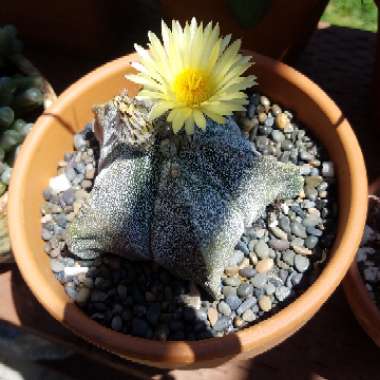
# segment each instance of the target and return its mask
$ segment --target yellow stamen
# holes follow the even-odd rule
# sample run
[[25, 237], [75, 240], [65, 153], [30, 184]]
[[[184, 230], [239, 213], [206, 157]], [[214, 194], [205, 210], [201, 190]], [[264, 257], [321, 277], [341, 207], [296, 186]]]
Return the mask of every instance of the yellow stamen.
[[177, 75], [174, 81], [173, 86], [173, 90], [176, 96], [176, 100], [180, 102], [186, 106], [191, 106], [198, 105], [209, 98], [209, 95], [211, 91], [211, 85], [210, 80], [208, 76], [203, 70], [197, 69], [187, 68]]

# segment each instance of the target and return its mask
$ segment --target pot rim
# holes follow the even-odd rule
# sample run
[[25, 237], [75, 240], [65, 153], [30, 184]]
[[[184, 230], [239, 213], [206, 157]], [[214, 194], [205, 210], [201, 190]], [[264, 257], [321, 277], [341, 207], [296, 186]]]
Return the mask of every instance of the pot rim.
[[[28, 259], [30, 255], [26, 231], [23, 227], [22, 189], [25, 184], [23, 178], [23, 162], [32, 159], [35, 145], [41, 138], [49, 124], [49, 119], [42, 116], [37, 122], [38, 126], [28, 136], [19, 156], [23, 160], [17, 160], [12, 176], [9, 204], [9, 228], [17, 264], [25, 280], [38, 300], [52, 316], [74, 332], [102, 348], [140, 362], [150, 363], [155, 362], [157, 366], [169, 359], [172, 366], [184, 366], [222, 358], [231, 357], [243, 352], [280, 343], [278, 336], [282, 337], [281, 342], [306, 322], [322, 305], [333, 292], [343, 278], [353, 259], [355, 253], [348, 254], [353, 244], [359, 244], [366, 217], [367, 193], [362, 184], [367, 179], [363, 156], [356, 138], [347, 120], [341, 117], [341, 112], [334, 102], [312, 81], [291, 67], [256, 53], [251, 53], [255, 62], [259, 63], [297, 87], [304, 93], [310, 96], [333, 124], [340, 122], [337, 133], [346, 153], [352, 190], [351, 203], [363, 207], [350, 207], [344, 233], [338, 244], [334, 243], [332, 249], [336, 252], [328, 261], [325, 267], [314, 283], [306, 289], [304, 293], [287, 306], [270, 317], [252, 326], [220, 338], [211, 338], [200, 341], [176, 341], [160, 342], [123, 334], [102, 326], [88, 317], [76, 305], [63, 302], [57, 298], [38, 265], [29, 265]], [[80, 79], [63, 92], [47, 113], [58, 114], [69, 103], [71, 98], [82, 92], [83, 88], [91, 86], [94, 77], [105, 77], [127, 65], [136, 58], [136, 54], [131, 54], [112, 61], [96, 69]]]
[[[380, 311], [379, 309], [371, 298], [359, 270], [355, 255], [355, 259], [352, 263], [344, 279], [343, 286], [347, 300], [355, 316], [359, 323], [372, 340], [380, 347]], [[370, 184], [368, 193], [373, 196], [380, 191], [380, 178], [378, 178]]]

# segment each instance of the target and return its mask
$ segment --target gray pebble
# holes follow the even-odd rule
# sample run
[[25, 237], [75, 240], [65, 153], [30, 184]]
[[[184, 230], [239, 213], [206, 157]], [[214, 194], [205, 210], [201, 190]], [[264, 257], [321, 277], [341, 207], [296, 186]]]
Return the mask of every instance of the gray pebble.
[[235, 250], [233, 256], [229, 259], [227, 267], [228, 266], [236, 266], [240, 264], [244, 258], [244, 254], [243, 252], [239, 250]]
[[288, 238], [287, 233], [282, 230], [281, 228], [277, 227], [271, 227], [269, 228], [273, 235], [277, 238], [281, 240], [285, 240], [285, 242]]
[[315, 248], [318, 243], [319, 239], [315, 236], [311, 236], [313, 235], [309, 236], [305, 239], [305, 246], [310, 249], [311, 249]]
[[61, 194], [61, 198], [65, 204], [66, 205], [71, 205], [74, 203], [75, 199], [75, 191], [71, 188], [65, 191]]
[[121, 331], [123, 326], [123, 322], [122, 318], [118, 315], [117, 315], [113, 317], [111, 323], [111, 328], [116, 331]]
[[140, 336], [142, 337], [146, 336], [147, 333], [150, 328], [147, 322], [142, 319], [138, 318], [134, 318], [132, 321], [132, 335]]
[[224, 316], [223, 316], [219, 318], [213, 327], [213, 330], [217, 332], [219, 332], [223, 331], [228, 327], [230, 320], [230, 319]]
[[279, 219], [279, 225], [281, 229], [287, 233], [290, 233], [291, 231], [290, 222], [289, 218], [285, 216], [281, 216]]
[[265, 285], [267, 281], [267, 277], [265, 273], [257, 273], [251, 280], [252, 285], [256, 287], [257, 288], [263, 288]]
[[273, 295], [276, 289], [276, 288], [273, 284], [269, 282], [266, 286], [265, 284], [265, 292], [268, 296]]
[[90, 298], [92, 302], [104, 302], [107, 298], [107, 293], [104, 292], [99, 290], [93, 290], [91, 293], [91, 294]]
[[[284, 135], [281, 131], [277, 130], [273, 130], [272, 132], [272, 136], [273, 140], [280, 143], [284, 141], [285, 140], [285, 136]], [[269, 126], [272, 126], [274, 121], [272, 117], [272, 125]]]
[[308, 258], [304, 256], [300, 255], [296, 255], [295, 258], [295, 267], [299, 272], [303, 272], [307, 270], [309, 268], [310, 262]]
[[307, 236], [306, 232], [306, 228], [300, 223], [296, 221], [295, 221], [291, 223], [291, 230], [293, 234], [301, 238], [305, 239]]
[[276, 239], [272, 239], [269, 241], [269, 245], [274, 249], [279, 250], [285, 250], [289, 248], [289, 242], [285, 240]]
[[231, 309], [231, 310], [235, 310], [240, 306], [242, 302], [240, 298], [232, 295], [225, 298], [225, 302], [228, 304]]
[[60, 260], [56, 259], [50, 259], [50, 266], [52, 271], [56, 273], [61, 272], [64, 270], [64, 266], [62, 262]]
[[231, 310], [230, 305], [223, 301], [220, 301], [217, 308], [218, 308], [218, 311], [225, 316], [229, 316], [231, 314]]
[[319, 224], [322, 223], [322, 220], [319, 216], [315, 215], [308, 215], [303, 221], [303, 225], [306, 227], [314, 227]]
[[248, 283], [244, 283], [239, 286], [237, 290], [237, 294], [239, 297], [244, 299], [252, 295], [253, 293], [253, 287], [252, 285]]
[[282, 258], [284, 262], [292, 266], [294, 265], [295, 252], [294, 254], [294, 252], [290, 250], [286, 250], [282, 255]]
[[265, 241], [261, 239], [258, 242], [255, 246], [254, 250], [258, 257], [262, 259], [268, 257], [269, 250], [268, 246], [265, 242]]
[[237, 288], [232, 286], [225, 286], [223, 287], [222, 288], [222, 292], [225, 297], [232, 296], [236, 296], [237, 294]]
[[257, 301], [256, 297], [252, 297], [254, 296], [247, 298], [237, 309], [236, 311], [238, 315], [240, 315], [245, 312], [245, 311], [249, 309], [257, 303]]
[[321, 230], [314, 227], [307, 227], [306, 232], [307, 230], [307, 233], [316, 237], [320, 237], [324, 234], [323, 233]]
[[276, 297], [280, 302], [285, 300], [290, 294], [290, 289], [285, 286], [281, 286], [276, 289], [275, 294]]
[[251, 278], [256, 274], [256, 270], [253, 267], [249, 266], [244, 268], [243, 268], [239, 270], [240, 277], [241, 276], [247, 278]]
[[45, 228], [43, 228], [42, 231], [41, 235], [43, 240], [46, 241], [50, 240], [53, 236], [53, 233]]

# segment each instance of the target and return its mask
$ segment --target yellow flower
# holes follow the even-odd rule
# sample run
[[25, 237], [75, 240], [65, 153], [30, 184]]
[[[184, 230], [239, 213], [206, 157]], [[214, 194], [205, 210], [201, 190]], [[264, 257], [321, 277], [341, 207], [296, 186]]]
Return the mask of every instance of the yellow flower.
[[184, 127], [188, 134], [193, 134], [195, 125], [202, 129], [206, 127], [206, 116], [222, 125], [226, 121], [222, 116], [230, 115], [235, 111], [243, 111], [248, 101], [244, 90], [255, 84], [255, 76], [251, 75], [246, 77], [240, 76], [252, 65], [251, 57], [239, 55], [241, 41], [237, 40], [230, 44], [231, 35], [221, 38], [218, 23], [214, 27], [211, 22], [205, 27], [194, 18], [182, 28], [178, 21], [172, 21], [172, 30], [162, 21], [162, 43], [154, 33], [148, 32], [149, 44], [149, 51], [138, 45], [134, 46], [140, 57], [140, 63], [134, 61], [133, 65], [140, 73], [136, 75], [127, 75], [126, 78], [144, 86], [137, 98], [151, 100], [154, 104], [149, 116], [153, 120], [169, 111], [167, 119], [171, 124], [175, 134]]

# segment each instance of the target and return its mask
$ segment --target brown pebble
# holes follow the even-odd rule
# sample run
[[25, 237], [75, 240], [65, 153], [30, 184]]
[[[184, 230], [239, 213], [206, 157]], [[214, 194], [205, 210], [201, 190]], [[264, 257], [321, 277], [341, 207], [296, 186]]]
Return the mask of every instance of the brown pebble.
[[239, 328], [239, 327], [243, 326], [244, 322], [241, 317], [236, 316], [233, 322], [235, 327]]
[[225, 268], [225, 271], [224, 271], [226, 275], [232, 277], [230, 276], [234, 276], [237, 275], [239, 271], [239, 267], [235, 266], [231, 267]]
[[255, 268], [257, 272], [262, 273], [268, 272], [268, 271], [272, 269], [274, 264], [273, 259], [269, 258], [264, 258], [266, 259], [261, 260], [257, 263]]
[[292, 244], [292, 247], [296, 253], [302, 255], [307, 256], [312, 255], [312, 250], [309, 249], [298, 245], [296, 244]]
[[276, 121], [276, 125], [279, 129], [283, 129], [289, 124], [289, 120], [286, 114], [282, 113], [280, 113], [280, 114], [276, 116], [275, 123]]
[[263, 112], [261, 112], [258, 116], [259, 121], [260, 123], [264, 123], [265, 122], [267, 118], [267, 114]]
[[213, 308], [209, 308], [208, 311], [207, 316], [208, 314], [208, 319], [210, 323], [211, 327], [213, 327], [216, 323], [218, 319], [218, 314], [217, 310]]
[[272, 302], [270, 297], [265, 295], [261, 297], [258, 302], [261, 309], [262, 310], [265, 312], [271, 310], [272, 306]]

